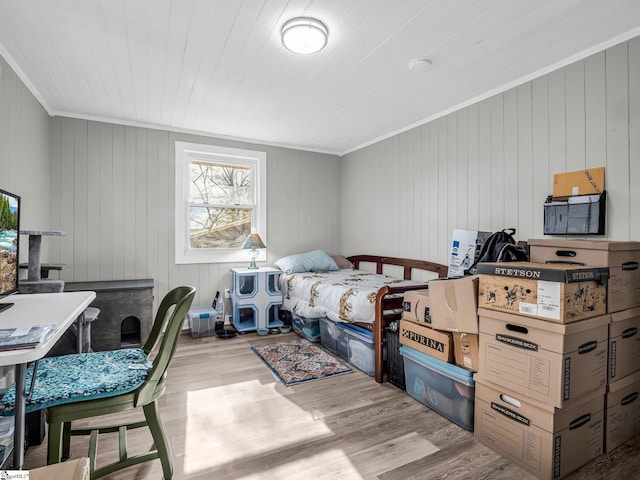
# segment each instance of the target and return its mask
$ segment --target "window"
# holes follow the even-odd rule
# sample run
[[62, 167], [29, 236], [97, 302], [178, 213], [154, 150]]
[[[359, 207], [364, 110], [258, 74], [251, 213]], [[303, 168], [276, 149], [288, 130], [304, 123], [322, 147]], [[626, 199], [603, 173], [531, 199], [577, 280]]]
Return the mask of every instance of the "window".
[[[175, 142], [176, 178], [175, 231], [176, 241], [175, 262], [179, 264], [190, 263], [223, 263], [250, 260], [247, 251], [240, 248], [253, 227], [266, 243], [266, 153], [262, 152], [183, 142]], [[262, 250], [256, 261], [266, 261], [266, 253]]]

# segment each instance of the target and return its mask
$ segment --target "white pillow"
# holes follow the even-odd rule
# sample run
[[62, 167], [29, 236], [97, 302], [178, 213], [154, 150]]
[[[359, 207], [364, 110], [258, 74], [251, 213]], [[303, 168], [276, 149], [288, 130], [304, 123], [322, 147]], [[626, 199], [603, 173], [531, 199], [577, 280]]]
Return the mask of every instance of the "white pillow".
[[300, 254], [296, 254], [283, 257], [276, 261], [275, 264], [280, 270], [287, 274], [292, 273], [312, 272], [321, 271], [334, 271], [339, 269], [334, 260], [322, 250], [316, 250], [309, 252]]

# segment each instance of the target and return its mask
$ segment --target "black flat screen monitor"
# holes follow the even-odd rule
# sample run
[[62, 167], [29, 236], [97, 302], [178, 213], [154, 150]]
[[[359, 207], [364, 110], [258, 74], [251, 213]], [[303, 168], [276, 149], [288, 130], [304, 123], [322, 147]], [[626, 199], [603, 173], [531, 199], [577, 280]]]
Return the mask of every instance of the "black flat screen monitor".
[[[0, 298], [10, 295], [18, 291], [19, 277], [20, 211], [20, 198], [19, 196], [0, 189]], [[10, 307], [12, 303], [0, 302], [0, 311]]]

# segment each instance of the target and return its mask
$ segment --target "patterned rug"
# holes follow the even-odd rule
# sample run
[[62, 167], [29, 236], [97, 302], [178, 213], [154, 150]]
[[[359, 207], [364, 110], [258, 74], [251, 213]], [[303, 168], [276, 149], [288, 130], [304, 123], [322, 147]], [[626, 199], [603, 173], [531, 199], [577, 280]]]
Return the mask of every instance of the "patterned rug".
[[350, 373], [353, 369], [309, 341], [303, 339], [290, 341], [250, 347], [285, 386], [288, 386], [341, 374]]

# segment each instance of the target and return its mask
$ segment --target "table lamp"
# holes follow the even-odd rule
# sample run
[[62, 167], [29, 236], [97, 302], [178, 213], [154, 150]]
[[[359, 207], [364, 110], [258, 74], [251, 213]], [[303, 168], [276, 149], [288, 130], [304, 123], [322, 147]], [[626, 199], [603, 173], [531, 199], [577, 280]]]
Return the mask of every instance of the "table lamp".
[[241, 248], [244, 249], [250, 249], [249, 254], [251, 262], [248, 268], [251, 269], [258, 269], [259, 267], [257, 266], [255, 261], [259, 253], [257, 249], [260, 248], [267, 248], [258, 234], [252, 231], [250, 235], [248, 235]]

